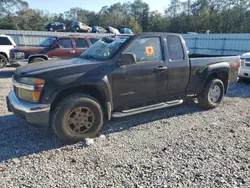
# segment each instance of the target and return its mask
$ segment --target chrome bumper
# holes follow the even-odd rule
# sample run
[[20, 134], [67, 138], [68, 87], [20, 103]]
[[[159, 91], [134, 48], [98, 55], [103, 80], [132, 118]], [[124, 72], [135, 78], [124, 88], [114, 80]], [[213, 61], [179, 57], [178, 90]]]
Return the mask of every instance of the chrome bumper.
[[17, 110], [27, 113], [42, 112], [46, 111], [50, 111], [50, 106], [52, 105], [48, 104], [42, 104], [30, 103], [22, 101], [19, 100], [16, 96], [13, 90], [9, 93], [8, 97], [10, 104]]
[[45, 127], [49, 126], [50, 121], [50, 109], [51, 105], [49, 104], [40, 104], [30, 103], [23, 101], [19, 100], [16, 96], [14, 92], [12, 90], [6, 98], [7, 105], [9, 113], [10, 112], [12, 112], [17, 116], [21, 118], [26, 120], [28, 123], [33, 125]]

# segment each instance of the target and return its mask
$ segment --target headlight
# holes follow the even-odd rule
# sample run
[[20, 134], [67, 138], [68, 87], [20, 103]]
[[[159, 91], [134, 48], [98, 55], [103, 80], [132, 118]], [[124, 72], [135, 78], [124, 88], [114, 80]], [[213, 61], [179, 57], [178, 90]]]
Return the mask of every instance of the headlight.
[[25, 53], [21, 52], [14, 52], [15, 59], [25, 59]]
[[245, 61], [246, 60], [242, 58], [241, 61], [241, 66], [244, 66]]
[[37, 86], [41, 86], [42, 85], [43, 86], [45, 82], [43, 79], [35, 78], [26, 77], [22, 77], [19, 81], [24, 84], [26, 84], [34, 86], [34, 85]]
[[44, 86], [45, 82], [44, 80], [37, 78], [22, 77], [19, 81], [20, 82], [14, 82], [15, 87], [17, 88], [17, 94], [19, 98], [24, 100], [27, 101], [33, 102], [37, 102], [40, 100], [41, 92]]

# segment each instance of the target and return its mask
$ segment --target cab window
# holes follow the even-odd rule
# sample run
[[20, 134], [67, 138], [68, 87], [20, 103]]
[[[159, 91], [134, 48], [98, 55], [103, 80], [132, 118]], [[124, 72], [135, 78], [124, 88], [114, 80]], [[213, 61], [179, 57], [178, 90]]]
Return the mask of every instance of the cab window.
[[69, 38], [62, 38], [64, 39], [59, 39], [57, 42], [58, 45], [59, 43], [60, 48], [73, 48], [71, 39]]
[[79, 38], [75, 40], [76, 44], [76, 48], [87, 48], [88, 46], [88, 44], [85, 39], [81, 38]]
[[138, 62], [153, 61], [157, 61], [162, 60], [162, 51], [161, 46], [160, 37], [148, 37], [144, 38], [137, 39], [123, 52], [126, 53], [132, 53], [136, 55], [136, 61]]
[[168, 49], [169, 59], [172, 60], [180, 60], [184, 59], [184, 52], [182, 44], [180, 38], [176, 36], [167, 36], [167, 41]]

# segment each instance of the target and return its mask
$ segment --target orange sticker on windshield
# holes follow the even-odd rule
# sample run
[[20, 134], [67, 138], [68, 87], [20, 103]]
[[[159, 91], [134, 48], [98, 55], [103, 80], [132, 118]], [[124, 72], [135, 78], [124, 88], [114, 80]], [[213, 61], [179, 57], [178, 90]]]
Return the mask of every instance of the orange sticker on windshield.
[[146, 46], [146, 55], [149, 56], [154, 56], [155, 55], [154, 52], [154, 48], [152, 46], [148, 46], [147, 48]]

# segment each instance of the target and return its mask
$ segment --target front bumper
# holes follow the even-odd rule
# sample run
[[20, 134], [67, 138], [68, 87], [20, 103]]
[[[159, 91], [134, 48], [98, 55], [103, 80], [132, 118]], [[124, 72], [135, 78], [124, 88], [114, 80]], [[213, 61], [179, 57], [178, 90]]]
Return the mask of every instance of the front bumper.
[[27, 65], [28, 63], [28, 59], [10, 59], [10, 64], [19, 64], [21, 66]]
[[30, 124], [37, 125], [45, 127], [49, 126], [50, 108], [51, 105], [49, 104], [40, 104], [30, 103], [23, 101], [19, 100], [16, 96], [13, 90], [12, 90], [6, 98], [7, 105], [8, 109], [9, 112], [13, 112], [16, 116], [20, 117]]
[[244, 78], [249, 78], [250, 80], [250, 68], [241, 67], [240, 71], [239, 72], [238, 76]]

